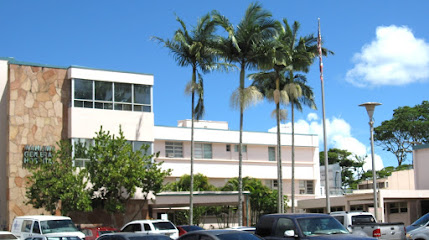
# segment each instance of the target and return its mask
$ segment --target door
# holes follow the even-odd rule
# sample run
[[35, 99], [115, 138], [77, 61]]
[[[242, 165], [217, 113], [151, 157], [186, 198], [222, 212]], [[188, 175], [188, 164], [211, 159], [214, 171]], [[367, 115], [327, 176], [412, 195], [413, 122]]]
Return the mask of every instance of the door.
[[33, 220], [23, 220], [23, 222], [21, 228], [21, 235], [20, 239], [25, 239], [32, 236], [32, 234]]

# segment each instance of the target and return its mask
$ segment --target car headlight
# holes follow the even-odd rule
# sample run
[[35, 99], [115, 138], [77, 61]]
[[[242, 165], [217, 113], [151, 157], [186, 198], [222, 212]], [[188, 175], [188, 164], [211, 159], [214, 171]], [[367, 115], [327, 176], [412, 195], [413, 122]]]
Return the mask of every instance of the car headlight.
[[406, 235], [407, 240], [408, 239], [412, 239], [412, 234], [408, 233]]

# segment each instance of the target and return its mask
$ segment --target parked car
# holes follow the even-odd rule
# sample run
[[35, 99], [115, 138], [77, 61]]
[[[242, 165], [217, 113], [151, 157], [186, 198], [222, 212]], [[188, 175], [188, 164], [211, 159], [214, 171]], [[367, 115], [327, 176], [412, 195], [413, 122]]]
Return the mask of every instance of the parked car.
[[175, 239], [179, 237], [179, 232], [175, 225], [169, 221], [167, 220], [136, 220], [126, 224], [122, 227], [120, 231], [123, 232], [133, 232], [152, 233], [163, 234], [170, 237], [170, 238]]
[[185, 234], [181, 236], [178, 240], [197, 240], [201, 239], [208, 240], [260, 240], [262, 239], [260, 237], [250, 233], [243, 231], [230, 230], [222, 229], [219, 229], [215, 230], [204, 230], [192, 231]]
[[400, 222], [388, 223], [377, 223], [375, 218], [372, 213], [366, 212], [355, 212], [340, 211], [336, 212], [332, 212], [331, 215], [335, 218], [354, 235], [360, 235], [364, 236], [375, 237], [379, 239], [402, 240], [406, 239], [406, 235], [404, 223]]
[[327, 214], [314, 214], [306, 213], [304, 214], [270, 214], [262, 216], [257, 223], [255, 234], [267, 240], [280, 240], [287, 239], [302, 240], [306, 239], [319, 240], [326, 240], [330, 239], [339, 240], [347, 239], [354, 240], [361, 240], [376, 239], [363, 236], [353, 235], [333, 217]]
[[429, 220], [429, 213], [427, 213], [421, 217], [414, 222], [409, 226], [406, 227], [407, 234], [409, 232], [410, 232], [415, 229], [424, 227], [428, 226]]
[[76, 236], [84, 240], [85, 235], [76, 228], [70, 217], [60, 216], [38, 215], [32, 216], [21, 216], [17, 217], [13, 220], [11, 232], [19, 239], [25, 239], [29, 237], [33, 237], [54, 235], [59, 233], [65, 236]]
[[10, 232], [6, 231], [0, 231], [0, 239], [3, 240], [15, 240], [18, 238]]
[[429, 213], [427, 213], [413, 223], [409, 226], [406, 227], [407, 234], [406, 235], [407, 239], [411, 239], [416, 240], [416, 239], [423, 240], [429, 240], [429, 230], [428, 226], [429, 222]]
[[171, 238], [165, 235], [161, 234], [141, 233], [118, 232], [117, 232], [113, 233], [108, 233], [104, 234], [97, 238], [97, 240], [171, 240]]
[[45, 236], [34, 236], [25, 238], [24, 240], [81, 240], [81, 238], [77, 236], [71, 236], [59, 234], [51, 234], [53, 235]]
[[195, 225], [179, 225], [181, 226], [176, 226], [179, 231], [179, 236], [180, 236], [188, 232], [200, 230], [204, 230], [203, 228]]
[[83, 228], [82, 231], [85, 235], [85, 240], [94, 240], [100, 236], [104, 234], [109, 233], [118, 232], [119, 230], [119, 229], [111, 227], [93, 227], [91, 228]]

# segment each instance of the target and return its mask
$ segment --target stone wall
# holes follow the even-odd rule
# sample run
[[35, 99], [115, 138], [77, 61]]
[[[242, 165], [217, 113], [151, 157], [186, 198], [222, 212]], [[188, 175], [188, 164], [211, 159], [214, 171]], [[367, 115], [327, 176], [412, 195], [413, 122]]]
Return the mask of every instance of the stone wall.
[[67, 69], [51, 68], [10, 64], [9, 71], [9, 106], [8, 110], [9, 128], [8, 155], [7, 159], [8, 169], [8, 197], [9, 226], [15, 216], [46, 213], [41, 209], [35, 209], [30, 205], [24, 204], [27, 200], [25, 196], [26, 178], [30, 172], [23, 166], [23, 150], [25, 145], [56, 146], [56, 143], [62, 139], [67, 139], [67, 117], [68, 107], [70, 100], [70, 81], [66, 79]]

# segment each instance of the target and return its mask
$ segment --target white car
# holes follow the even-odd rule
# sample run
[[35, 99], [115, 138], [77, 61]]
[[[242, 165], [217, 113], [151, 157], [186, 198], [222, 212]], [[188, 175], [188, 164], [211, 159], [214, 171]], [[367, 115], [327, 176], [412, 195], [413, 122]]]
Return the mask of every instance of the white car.
[[58, 234], [65, 236], [76, 236], [83, 240], [86, 236], [76, 228], [70, 217], [60, 216], [38, 215], [32, 216], [21, 216], [17, 217], [13, 220], [11, 232], [18, 238], [22, 240], [29, 238], [35, 237], [54, 236], [58, 236]]
[[10, 232], [4, 231], [0, 231], [0, 239], [3, 240], [15, 240], [18, 238]]
[[168, 236], [173, 239], [177, 239], [179, 236], [179, 232], [175, 225], [169, 221], [167, 220], [136, 220], [126, 224], [121, 228], [121, 232], [132, 232], [153, 233], [162, 234]]

